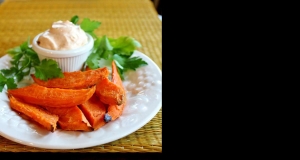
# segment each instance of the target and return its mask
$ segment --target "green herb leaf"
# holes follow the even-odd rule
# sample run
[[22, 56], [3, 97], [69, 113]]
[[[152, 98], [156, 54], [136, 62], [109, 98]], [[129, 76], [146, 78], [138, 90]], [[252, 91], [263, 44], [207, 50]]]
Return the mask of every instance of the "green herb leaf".
[[129, 70], [134, 70], [134, 71], [138, 68], [149, 64], [139, 57], [129, 57], [129, 58], [126, 56], [115, 54], [113, 57], [114, 61], [115, 60], [118, 70], [118, 71], [120, 75], [122, 80], [124, 80], [124, 77], [123, 73], [127, 72]]
[[110, 43], [107, 37], [105, 36], [104, 35], [101, 39], [100, 43], [98, 47], [97, 54], [98, 52], [101, 56], [101, 58], [108, 60], [112, 60], [113, 50], [113, 48]]
[[87, 32], [91, 32], [98, 28], [100, 26], [101, 22], [96, 21], [92, 21], [88, 18], [84, 18], [80, 25], [80, 26], [83, 30]]
[[7, 80], [7, 78], [1, 74], [0, 75], [0, 91], [2, 92], [3, 89], [6, 84]]
[[114, 49], [113, 46], [112, 46], [110, 41], [109, 40], [106, 36], [105, 34], [100, 40], [100, 42], [98, 48], [98, 49], [102, 49], [112, 51]]
[[113, 48], [110, 44], [110, 43], [107, 37], [105, 36], [101, 37], [103, 38], [97, 38], [94, 43], [93, 53], [89, 55], [88, 59], [86, 60], [86, 64], [87, 64], [89, 68], [94, 69], [102, 67], [105, 67], [102, 65], [101, 67], [99, 63], [101, 59], [110, 60], [110, 61], [112, 60], [113, 52], [112, 53]]
[[21, 54], [19, 53], [23, 51], [21, 50], [20, 46], [10, 49], [7, 50], [8, 55], [13, 56], [15, 56], [17, 54]]
[[9, 77], [14, 76], [15, 72], [16, 74], [18, 70], [16, 67], [12, 67], [8, 69], [2, 69], [1, 72], [2, 72], [4, 76]]
[[[131, 57], [129, 58], [124, 58], [124, 62], [122, 61], [120, 61], [124, 63], [121, 63], [124, 69], [124, 71], [131, 70], [135, 70], [140, 67], [147, 65], [149, 64], [142, 59], [143, 58], [137, 57]], [[119, 63], [119, 59], [117, 58], [114, 59], [117, 60]]]
[[52, 78], [60, 77], [60, 78], [64, 77], [64, 76], [60, 68], [59, 67], [57, 62], [51, 59], [43, 59], [40, 64], [39, 66], [35, 66], [35, 76], [40, 79], [45, 81]]
[[13, 78], [8, 78], [6, 84], [8, 89], [13, 89], [17, 88], [17, 84], [15, 82]]
[[93, 32], [94, 30], [98, 28], [101, 24], [101, 22], [96, 21], [92, 21], [88, 18], [84, 18], [80, 25], [81, 29], [88, 33], [93, 37], [95, 38], [97, 37]]
[[0, 70], [2, 74], [0, 75], [5, 76], [5, 80], [2, 76], [1, 84], [1, 93], [3, 88], [6, 85], [8, 89], [15, 88], [17, 87], [16, 82], [20, 82], [24, 77], [24, 76], [28, 76], [33, 69], [34, 69], [33, 66], [37, 65], [41, 62], [40, 61], [37, 54], [29, 47], [29, 42], [30, 44], [29, 37], [28, 40], [20, 45], [20, 46], [7, 50], [8, 55], [10, 55], [12, 59], [10, 62], [12, 66], [8, 69], [4, 69]]
[[87, 64], [89, 68], [93, 69], [100, 68], [99, 64], [99, 60], [101, 59], [99, 54], [97, 53], [93, 53], [91, 54], [90, 54], [86, 61], [86, 65]]
[[119, 74], [121, 79], [124, 80], [124, 69], [122, 65], [116, 60], [114, 60], [117, 67], [117, 70]]
[[125, 68], [127, 69], [124, 71], [131, 70], [136, 70], [136, 69], [146, 65], [147, 65], [149, 64], [142, 59], [143, 58], [137, 57], [130, 57], [132, 58], [128, 58], [125, 63], [124, 65], [124, 69]]
[[109, 39], [110, 43], [113, 47], [113, 52], [116, 54], [122, 55], [130, 57], [136, 49], [137, 48], [141, 47], [141, 44], [133, 38], [131, 37], [120, 37], [117, 39], [113, 39], [111, 38]]
[[80, 18], [76, 15], [72, 17], [70, 21], [71, 22], [76, 25], [79, 19]]
[[0, 72], [0, 92], [2, 92], [5, 86], [6, 85], [8, 89], [12, 89], [17, 88], [17, 84], [15, 82], [13, 78], [7, 78], [2, 74]]
[[90, 55], [86, 61], [86, 63], [88, 67], [93, 69], [106, 66], [108, 65], [110, 66], [112, 61], [115, 60], [120, 76], [124, 81], [124, 73], [129, 70], [135, 70], [138, 68], [147, 64], [144, 60], [138, 57], [131, 57], [135, 50], [139, 47], [141, 47], [141, 44], [133, 38], [131, 37], [120, 37], [116, 39], [110, 38], [106, 38], [108, 37], [104, 36], [96, 39], [94, 45], [93, 53]]
[[17, 82], [20, 82], [24, 77], [24, 73], [20, 71], [19, 73], [18, 71], [15, 75]]

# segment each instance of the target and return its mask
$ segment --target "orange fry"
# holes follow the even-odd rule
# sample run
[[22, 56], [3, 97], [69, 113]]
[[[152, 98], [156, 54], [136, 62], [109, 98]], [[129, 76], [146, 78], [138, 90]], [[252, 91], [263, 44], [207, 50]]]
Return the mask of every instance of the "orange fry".
[[57, 114], [59, 117], [58, 123], [59, 127], [63, 130], [74, 131], [92, 131], [92, 128], [90, 124], [82, 112], [78, 107], [79, 106], [75, 106], [71, 107], [60, 108], [56, 107], [45, 107], [46, 109], [52, 113]]
[[123, 89], [119, 86], [113, 83], [107, 78], [103, 78], [96, 86], [96, 90], [95, 92], [103, 103], [111, 105], [121, 105], [123, 102], [124, 104], [124, 99], [125, 93]]
[[64, 77], [62, 78], [56, 78], [50, 79], [46, 81], [39, 79], [34, 76], [34, 74], [31, 74], [31, 76], [36, 83], [42, 86], [44, 86], [50, 88], [72, 89], [82, 89], [87, 88], [94, 85], [100, 81], [100, 77], [108, 77], [109, 73], [109, 70], [105, 67], [101, 68], [100, 68], [93, 70], [82, 71], [68, 72], [64, 72]]
[[106, 112], [107, 106], [99, 100], [99, 99], [95, 93], [91, 98], [82, 104], [79, 105], [79, 107], [82, 111], [92, 126], [94, 130], [96, 130], [105, 125], [107, 123], [104, 121], [104, 117]]
[[112, 121], [116, 119], [121, 115], [126, 104], [127, 99], [126, 98], [126, 91], [123, 85], [121, 78], [119, 74], [116, 66], [114, 61], [112, 61], [112, 83], [113, 83], [120, 87], [123, 93], [124, 93], [123, 102], [121, 105], [113, 104], [108, 106], [108, 110], [106, 116], [111, 118], [107, 118], [106, 120], [107, 122], [111, 120], [113, 120]]
[[36, 122], [40, 124], [46, 129], [52, 132], [54, 132], [55, 131], [57, 126], [57, 122], [59, 118], [58, 116], [52, 113], [51, 113], [43, 108], [38, 106], [39, 105], [28, 104], [17, 99], [11, 95], [8, 95], [10, 102], [10, 107], [15, 110], [29, 117]]
[[70, 89], [50, 88], [44, 87], [39, 85], [35, 83], [34, 83], [30, 85], [22, 88], [14, 89], [9, 89], [8, 92], [10, 94], [17, 98], [19, 98], [24, 101], [28, 103], [44, 106], [57, 107], [70, 107], [78, 105], [83, 103], [87, 100], [94, 94], [96, 87], [97, 86], [92, 86], [91, 88], [83, 89]]

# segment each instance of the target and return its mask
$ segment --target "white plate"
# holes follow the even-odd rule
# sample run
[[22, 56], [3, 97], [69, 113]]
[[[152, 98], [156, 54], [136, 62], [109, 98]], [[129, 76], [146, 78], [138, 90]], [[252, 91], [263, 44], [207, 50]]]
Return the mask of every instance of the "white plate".
[[[0, 94], [0, 135], [10, 140], [21, 144], [40, 148], [51, 149], [74, 149], [90, 147], [107, 143], [117, 140], [130, 134], [141, 128], [153, 118], [157, 114], [161, 107], [162, 103], [162, 73], [159, 67], [148, 57], [139, 51], [135, 51], [133, 56], [137, 56], [146, 61], [148, 65], [139, 68], [135, 71], [130, 71], [125, 74], [125, 79], [123, 83], [126, 89], [127, 93], [128, 102], [124, 109], [123, 114], [116, 120], [108, 123], [100, 129], [91, 132], [65, 131], [59, 129], [52, 133], [21, 117], [14, 111], [10, 108], [6, 90], [6, 86]], [[9, 68], [11, 57], [5, 54], [0, 60], [0, 69]], [[20, 86], [25, 85], [31, 82], [29, 78], [18, 85]]]

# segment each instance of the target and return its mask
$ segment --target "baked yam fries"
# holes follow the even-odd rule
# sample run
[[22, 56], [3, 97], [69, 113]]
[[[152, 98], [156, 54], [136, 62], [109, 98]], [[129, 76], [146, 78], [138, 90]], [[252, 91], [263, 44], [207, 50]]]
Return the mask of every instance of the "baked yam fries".
[[15, 111], [28, 117], [32, 120], [38, 123], [42, 127], [49, 131], [53, 132], [57, 129], [69, 131], [92, 131], [97, 130], [107, 123], [116, 119], [122, 114], [124, 106], [126, 105], [126, 97], [125, 90], [115, 64], [112, 60], [112, 67], [111, 80], [108, 78], [110, 74], [108, 69], [105, 67], [92, 70], [88, 69], [85, 71], [65, 72], [63, 78], [55, 78], [47, 80], [48, 81], [41, 80], [32, 75], [31, 76], [34, 82], [33, 84], [17, 89], [9, 89], [7, 91], [10, 103], [10, 107]]

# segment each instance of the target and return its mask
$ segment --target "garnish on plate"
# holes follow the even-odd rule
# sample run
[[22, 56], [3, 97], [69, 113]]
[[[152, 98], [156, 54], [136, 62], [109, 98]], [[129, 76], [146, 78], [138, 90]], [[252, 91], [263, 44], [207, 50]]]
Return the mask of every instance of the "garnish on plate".
[[58, 66], [57, 62], [51, 59], [45, 60], [40, 61], [35, 51], [30, 48], [29, 45], [29, 39], [25, 42], [19, 46], [11, 49], [7, 50], [8, 56], [9, 54], [12, 58], [11, 62], [10, 60], [11, 67], [8, 69], [2, 69], [0, 75], [0, 91], [1, 93], [3, 89], [5, 85], [6, 85], [8, 89], [13, 89], [17, 88], [17, 83], [21, 81], [26, 76], [30, 75], [31, 72], [35, 71], [35, 76], [43, 80], [45, 80], [51, 78], [59, 77], [63, 77], [61, 70]]
[[[122, 80], [124, 80], [124, 73], [129, 70], [135, 70], [140, 67], [148, 64], [145, 61], [139, 57], [132, 57], [132, 55], [137, 48], [141, 47], [141, 45], [138, 41], [131, 37], [126, 36], [122, 36], [116, 39], [112, 38], [109, 38], [105, 35], [101, 37], [93, 36], [95, 39], [93, 51], [89, 56], [86, 61], [86, 65], [91, 69], [100, 68], [106, 66], [110, 66], [113, 60], [114, 60], [117, 66], [120, 75]], [[92, 35], [96, 35], [92, 32], [96, 29], [101, 25], [101, 22], [93, 21], [87, 18], [84, 18], [80, 25], [82, 29], [86, 32]], [[76, 15], [69, 20], [75, 24], [79, 21], [79, 17]]]

